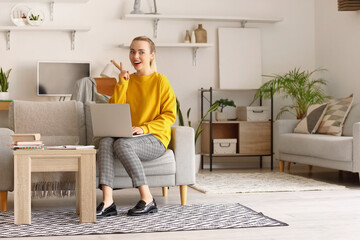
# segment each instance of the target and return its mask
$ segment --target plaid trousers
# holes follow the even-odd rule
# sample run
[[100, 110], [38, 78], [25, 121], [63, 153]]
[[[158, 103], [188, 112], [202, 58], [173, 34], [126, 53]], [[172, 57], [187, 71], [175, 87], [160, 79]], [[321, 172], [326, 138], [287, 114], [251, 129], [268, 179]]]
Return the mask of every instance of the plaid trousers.
[[156, 159], [165, 153], [166, 149], [160, 140], [153, 135], [150, 134], [142, 136], [129, 138], [118, 138], [108, 137], [101, 139], [99, 146], [99, 185], [104, 184], [112, 188], [113, 188], [114, 176], [115, 178], [114, 160], [117, 159], [121, 162], [131, 179], [132, 179], [133, 187], [136, 187], [144, 185], [148, 185], [142, 163], [142, 161], [148, 161]]

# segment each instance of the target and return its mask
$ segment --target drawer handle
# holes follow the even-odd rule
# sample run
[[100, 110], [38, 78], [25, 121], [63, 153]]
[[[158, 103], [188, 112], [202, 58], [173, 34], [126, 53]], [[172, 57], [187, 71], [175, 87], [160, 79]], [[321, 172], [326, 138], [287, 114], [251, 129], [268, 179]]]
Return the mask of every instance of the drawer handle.
[[263, 113], [265, 111], [263, 110], [253, 110], [253, 113]]
[[226, 148], [230, 147], [231, 144], [229, 143], [220, 143], [220, 147], [225, 147], [223, 148], [227, 147]]

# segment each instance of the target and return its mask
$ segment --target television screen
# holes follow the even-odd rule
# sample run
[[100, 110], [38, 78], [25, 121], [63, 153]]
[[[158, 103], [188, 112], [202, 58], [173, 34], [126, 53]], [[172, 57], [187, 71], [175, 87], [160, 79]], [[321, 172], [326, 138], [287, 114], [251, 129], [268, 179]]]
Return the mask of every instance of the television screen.
[[91, 73], [91, 66], [90, 62], [66, 62], [44, 61], [38, 61], [37, 68], [37, 96], [71, 96], [76, 81], [84, 77], [90, 77]]

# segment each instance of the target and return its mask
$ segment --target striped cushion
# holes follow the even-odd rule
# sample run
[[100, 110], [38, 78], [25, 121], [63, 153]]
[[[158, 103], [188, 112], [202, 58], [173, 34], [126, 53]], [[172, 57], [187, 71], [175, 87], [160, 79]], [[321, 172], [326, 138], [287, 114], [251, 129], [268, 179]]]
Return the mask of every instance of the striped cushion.
[[332, 135], [341, 136], [342, 132], [343, 124], [348, 113], [351, 107], [353, 101], [353, 97], [351, 94], [349, 97], [338, 99], [333, 99], [329, 101], [327, 110], [324, 116], [319, 128], [317, 132], [321, 134], [325, 134]]
[[325, 104], [316, 104], [309, 106], [305, 118], [302, 119], [299, 123], [294, 130], [295, 133], [301, 133], [310, 134], [315, 133], [318, 128], [325, 113], [327, 108], [327, 103], [323, 103]]

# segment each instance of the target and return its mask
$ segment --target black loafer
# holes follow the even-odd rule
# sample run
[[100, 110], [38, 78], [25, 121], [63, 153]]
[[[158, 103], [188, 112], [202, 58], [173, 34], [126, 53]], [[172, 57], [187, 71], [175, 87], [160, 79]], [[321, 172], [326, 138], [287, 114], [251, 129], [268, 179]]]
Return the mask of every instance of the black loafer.
[[146, 215], [150, 213], [154, 213], [158, 212], [158, 209], [154, 198], [153, 201], [147, 205], [146, 206], [146, 202], [142, 200], [139, 201], [135, 207], [129, 210], [127, 214], [131, 216], [135, 216]]
[[104, 207], [104, 202], [101, 202], [97, 208], [96, 210], [96, 214], [97, 218], [113, 216], [115, 216], [117, 215], [117, 211], [115, 203], [113, 202], [109, 207], [105, 208]]

